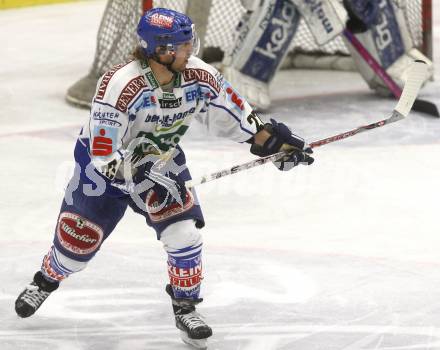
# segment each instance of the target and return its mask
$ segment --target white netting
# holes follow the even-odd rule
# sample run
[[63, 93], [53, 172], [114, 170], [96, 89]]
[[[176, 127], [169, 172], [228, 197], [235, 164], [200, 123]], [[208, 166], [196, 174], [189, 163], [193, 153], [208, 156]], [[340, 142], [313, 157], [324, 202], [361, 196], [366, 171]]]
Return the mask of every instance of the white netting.
[[[245, 11], [239, 0], [213, 0], [208, 22], [208, 29], [206, 34], [205, 43], [206, 46], [220, 47], [224, 51], [231, 41], [234, 30], [241, 16]], [[348, 56], [348, 51], [340, 37], [320, 47], [316, 44], [312, 35], [305, 23], [301, 21], [298, 31], [290, 48], [290, 51], [310, 52], [317, 52], [329, 54], [341, 53]], [[392, 0], [397, 4], [404, 9], [410, 24], [410, 31], [416, 46], [420, 46], [422, 39], [422, 15], [421, 4], [422, 0]], [[186, 0], [155, 0], [153, 4], [157, 7], [166, 7], [175, 9], [181, 11], [185, 11], [187, 2]]]
[[[81, 104], [82, 93], [86, 94], [85, 104], [89, 104], [88, 97], [93, 97], [93, 92], [97, 78], [114, 65], [124, 61], [133, 50], [136, 45], [136, 28], [143, 6], [143, 0], [109, 0], [99, 29], [97, 41], [97, 49], [94, 62], [89, 75], [70, 88], [67, 95], [70, 102]], [[218, 47], [224, 52], [232, 41], [235, 28], [245, 10], [241, 5], [240, 0], [212, 0], [208, 18], [204, 47]], [[289, 50], [289, 62], [296, 62], [295, 55], [301, 53], [301, 61], [306, 63], [324, 61], [322, 62], [333, 61], [335, 57], [348, 56], [348, 51], [340, 37], [320, 47], [319, 47], [302, 19], [300, 25]], [[432, 1], [430, 0], [392, 0], [403, 8], [410, 24], [409, 28], [416, 48], [421, 46], [423, 36], [422, 29], [422, 1]], [[188, 6], [187, 0], [153, 0], [153, 6], [171, 8], [185, 13]], [[314, 59], [304, 58], [304, 54], [314, 54]], [[329, 65], [335, 67], [342, 66], [337, 64]], [[192, 18], [197, 24], [198, 18]], [[213, 61], [208, 57], [204, 56], [209, 61]], [[197, 0], [192, 0], [194, 6]], [[326, 55], [325, 59], [318, 58]]]

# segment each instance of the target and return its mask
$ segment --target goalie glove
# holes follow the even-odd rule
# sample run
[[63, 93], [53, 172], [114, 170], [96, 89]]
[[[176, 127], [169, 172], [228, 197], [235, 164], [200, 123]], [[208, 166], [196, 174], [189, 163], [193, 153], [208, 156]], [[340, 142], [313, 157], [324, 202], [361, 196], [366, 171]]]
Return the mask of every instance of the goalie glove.
[[313, 152], [310, 146], [305, 142], [303, 138], [293, 134], [289, 128], [284, 124], [271, 119], [271, 123], [266, 123], [263, 128], [270, 136], [263, 145], [253, 143], [250, 150], [252, 154], [262, 157], [268, 156], [282, 151], [287, 153], [279, 159], [274, 161], [274, 165], [280, 170], [285, 171], [290, 170], [294, 167], [300, 164], [306, 165], [310, 165], [314, 162], [314, 158], [310, 156]]

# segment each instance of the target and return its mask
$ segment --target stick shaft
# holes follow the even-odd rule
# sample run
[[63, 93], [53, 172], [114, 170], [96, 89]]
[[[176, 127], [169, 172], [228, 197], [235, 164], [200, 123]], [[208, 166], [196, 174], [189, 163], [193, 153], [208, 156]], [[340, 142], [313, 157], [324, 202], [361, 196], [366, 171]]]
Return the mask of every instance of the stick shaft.
[[[208, 182], [249, 169], [271, 162], [275, 161], [285, 155], [284, 151], [279, 153], [249, 161], [245, 163], [207, 175], [204, 176], [197, 181], [189, 181], [185, 184], [188, 188]], [[394, 111], [391, 117], [368, 125], [359, 127], [355, 129], [320, 140], [310, 143], [311, 148], [315, 148], [351, 137], [357, 134], [380, 127], [395, 122], [404, 118], [405, 116], [396, 111]]]
[[352, 130], [333, 136], [320, 140], [311, 143], [310, 146], [313, 148], [322, 146], [326, 144], [341, 140], [346, 138], [351, 137], [357, 134], [389, 124], [405, 118], [405, 116], [396, 111], [394, 111], [391, 117], [368, 125], [362, 126]]
[[[399, 100], [390, 117], [346, 132], [313, 142], [310, 146], [314, 148], [318, 147], [350, 137], [360, 133], [380, 127], [398, 121], [407, 117], [416, 99], [427, 72], [427, 66], [425, 62], [421, 61], [414, 62], [410, 73], [407, 78], [403, 91], [401, 92]], [[197, 181], [188, 181], [185, 185], [189, 188], [229, 175], [274, 161], [285, 155], [284, 151], [275, 154], [257, 159], [216, 172], [204, 176]]]

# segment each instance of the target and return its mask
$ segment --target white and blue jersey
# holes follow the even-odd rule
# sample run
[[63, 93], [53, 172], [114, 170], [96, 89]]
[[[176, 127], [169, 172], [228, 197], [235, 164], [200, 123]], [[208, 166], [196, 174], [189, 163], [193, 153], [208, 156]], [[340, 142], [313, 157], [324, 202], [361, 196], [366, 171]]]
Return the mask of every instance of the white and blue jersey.
[[113, 179], [127, 155], [130, 143], [141, 136], [151, 140], [155, 147], [164, 152], [168, 151], [177, 145], [195, 119], [205, 125], [210, 133], [217, 136], [225, 137], [237, 142], [248, 141], [256, 132], [256, 124], [249, 116], [252, 110], [250, 106], [229, 84], [215, 68], [195, 57], [191, 57], [185, 70], [174, 78], [172, 92], [162, 91], [150, 67], [143, 61], [137, 60], [115, 66], [99, 80], [93, 102], [89, 121], [83, 129], [79, 138], [88, 154], [83, 156], [90, 157], [93, 165], [98, 171], [109, 179]]

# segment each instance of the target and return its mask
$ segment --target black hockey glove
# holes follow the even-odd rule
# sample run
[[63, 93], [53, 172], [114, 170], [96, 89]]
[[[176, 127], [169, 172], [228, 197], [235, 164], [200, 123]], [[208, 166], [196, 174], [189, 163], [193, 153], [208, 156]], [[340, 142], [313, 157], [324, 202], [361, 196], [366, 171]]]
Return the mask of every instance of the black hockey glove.
[[184, 205], [187, 195], [187, 190], [185, 185], [185, 181], [181, 178], [180, 173], [171, 169], [166, 169], [165, 161], [160, 159], [159, 156], [153, 155], [149, 155], [141, 161], [142, 164], [138, 167], [136, 173], [133, 178], [133, 183], [138, 184], [147, 179], [151, 181], [151, 186], [146, 186], [148, 190], [146, 192], [139, 195], [145, 200], [147, 194], [151, 189], [156, 193], [158, 204], [162, 207], [167, 207], [175, 203], [177, 203], [182, 206]]
[[374, 0], [344, 0], [343, 4], [348, 14], [347, 29], [356, 34], [365, 32], [372, 26], [373, 26], [379, 17], [379, 2]]
[[252, 154], [262, 157], [268, 156], [283, 151], [287, 153], [287, 154], [276, 161], [274, 161], [274, 165], [280, 170], [286, 171], [291, 169], [299, 164], [308, 165], [312, 164], [314, 162], [314, 158], [310, 156], [313, 152], [309, 145], [305, 143], [304, 139], [298, 136], [294, 135], [291, 131], [285, 124], [276, 122], [274, 119], [270, 119], [271, 123], [266, 123], [263, 129], [271, 135], [262, 146], [253, 143], [250, 150]]

